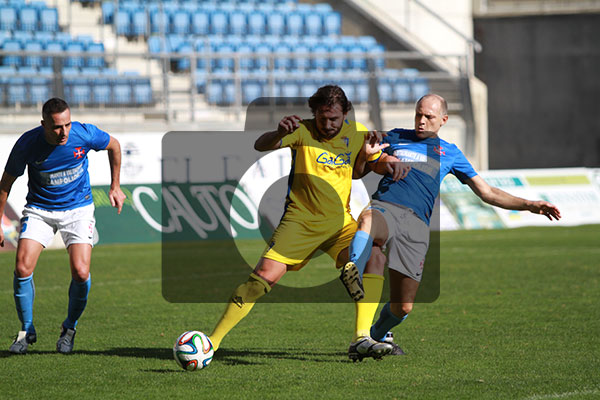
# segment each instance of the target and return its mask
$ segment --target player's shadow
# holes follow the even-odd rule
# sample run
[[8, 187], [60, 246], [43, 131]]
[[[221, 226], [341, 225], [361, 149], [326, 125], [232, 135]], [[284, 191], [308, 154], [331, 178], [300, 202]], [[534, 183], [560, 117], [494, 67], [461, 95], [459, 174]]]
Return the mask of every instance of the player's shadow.
[[339, 362], [347, 359], [347, 353], [338, 351], [324, 352], [306, 352], [306, 349], [296, 349], [292, 348], [284, 351], [276, 350], [266, 350], [250, 349], [238, 350], [220, 349], [215, 356], [216, 361], [229, 365], [260, 364], [257, 362], [249, 362], [248, 358], [262, 357], [272, 359], [283, 359], [309, 362], [326, 363]]

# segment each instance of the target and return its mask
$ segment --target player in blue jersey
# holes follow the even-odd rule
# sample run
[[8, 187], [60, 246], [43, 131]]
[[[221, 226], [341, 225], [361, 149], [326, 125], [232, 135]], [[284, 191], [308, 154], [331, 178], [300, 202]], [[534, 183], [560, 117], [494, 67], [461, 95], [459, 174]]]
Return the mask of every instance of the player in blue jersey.
[[[37, 336], [33, 321], [33, 304], [35, 292], [33, 273], [42, 249], [48, 245], [56, 232], [60, 231], [69, 255], [72, 280], [69, 289], [69, 300], [67, 317], [62, 324], [56, 351], [69, 354], [73, 348], [77, 322], [85, 308], [91, 283], [90, 274], [90, 264], [95, 223], [93, 201], [89, 179], [87, 154], [91, 150], [107, 150], [111, 172], [111, 184], [109, 194], [110, 202], [120, 214], [125, 197], [120, 188], [120, 174], [121, 154], [119, 141], [93, 125], [72, 122], [68, 104], [62, 99], [52, 98], [43, 105], [41, 126], [24, 133], [17, 141], [11, 152], [0, 182], [0, 219], [3, 214], [9, 193], [15, 180], [24, 173], [26, 165], [28, 172], [28, 187], [27, 202], [23, 213], [17, 250], [13, 284], [16, 309], [22, 325], [9, 351], [18, 354], [25, 354], [29, 344], [36, 342]], [[0, 246], [4, 246], [4, 234], [0, 228]]]
[[[395, 181], [389, 173], [382, 178], [370, 204], [360, 215], [358, 229], [350, 245], [350, 261], [343, 269], [344, 283], [355, 299], [364, 298], [358, 302], [355, 337], [369, 337], [382, 342], [391, 328], [401, 323], [412, 310], [415, 297], [421, 280], [425, 258], [429, 243], [429, 226], [435, 200], [439, 193], [441, 180], [449, 173], [454, 175], [486, 203], [511, 210], [527, 210], [535, 214], [544, 215], [551, 220], [560, 218], [560, 213], [556, 206], [546, 201], [532, 201], [513, 196], [497, 188], [489, 186], [476, 172], [457, 146], [437, 137], [439, 130], [448, 120], [446, 101], [441, 96], [430, 94], [420, 98], [415, 107], [415, 130], [395, 129], [389, 132], [382, 142], [390, 144], [385, 151], [410, 167], [410, 172], [402, 179]], [[375, 324], [371, 325], [381, 296], [385, 258], [379, 249], [384, 246], [389, 250], [387, 259], [390, 277], [390, 301], [385, 304]], [[405, 353], [393, 342], [394, 349], [391, 354], [400, 355]], [[351, 348], [348, 355], [352, 359], [357, 359]], [[372, 252], [374, 257], [367, 263]]]

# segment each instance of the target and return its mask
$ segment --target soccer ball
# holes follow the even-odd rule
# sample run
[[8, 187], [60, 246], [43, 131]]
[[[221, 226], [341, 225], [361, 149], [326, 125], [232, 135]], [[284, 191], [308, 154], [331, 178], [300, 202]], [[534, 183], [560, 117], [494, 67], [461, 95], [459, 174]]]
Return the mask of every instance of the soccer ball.
[[179, 366], [188, 371], [192, 371], [206, 367], [212, 360], [214, 352], [213, 346], [208, 336], [201, 332], [197, 331], [188, 331], [179, 336], [173, 347], [174, 357]]

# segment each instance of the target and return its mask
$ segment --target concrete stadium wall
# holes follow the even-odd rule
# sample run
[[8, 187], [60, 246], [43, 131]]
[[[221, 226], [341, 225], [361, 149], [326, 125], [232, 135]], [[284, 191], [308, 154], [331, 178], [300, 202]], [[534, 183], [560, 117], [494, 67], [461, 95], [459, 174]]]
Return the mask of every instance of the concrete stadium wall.
[[600, 166], [600, 120], [597, 116], [600, 111], [599, 103], [600, 87], [600, 47], [597, 42], [600, 35], [600, 14], [579, 14], [475, 19], [475, 38], [483, 44], [483, 52], [476, 56], [476, 75], [488, 85], [489, 136], [489, 167], [493, 169], [567, 167], [582, 166], [589, 167]]

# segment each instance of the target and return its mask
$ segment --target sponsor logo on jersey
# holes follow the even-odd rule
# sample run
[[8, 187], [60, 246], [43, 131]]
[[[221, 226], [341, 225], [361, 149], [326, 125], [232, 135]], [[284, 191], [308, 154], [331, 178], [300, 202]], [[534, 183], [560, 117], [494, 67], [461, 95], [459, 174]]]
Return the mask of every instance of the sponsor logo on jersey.
[[433, 149], [436, 154], [441, 155], [439, 156], [445, 155], [445, 151], [443, 151], [443, 147], [441, 146], [434, 146], [434, 148]]
[[351, 161], [351, 156], [352, 152], [338, 154], [337, 156], [327, 152], [323, 152], [317, 157], [316, 162], [320, 164], [328, 165], [338, 167], [348, 165], [350, 165]]

